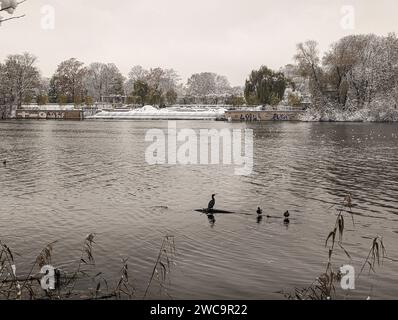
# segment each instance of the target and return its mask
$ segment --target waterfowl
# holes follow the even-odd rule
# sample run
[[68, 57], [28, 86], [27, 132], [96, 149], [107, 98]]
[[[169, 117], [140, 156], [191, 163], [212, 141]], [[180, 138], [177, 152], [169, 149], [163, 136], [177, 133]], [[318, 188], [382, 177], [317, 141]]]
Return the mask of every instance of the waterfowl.
[[261, 208], [259, 207], [258, 206], [257, 213], [258, 215], [262, 215], [263, 212]]
[[210, 202], [208, 204], [208, 208], [206, 209], [211, 210], [214, 208], [215, 204], [215, 195], [217, 194], [212, 194], [212, 200], [210, 200]]
[[286, 218], [289, 218], [290, 216], [289, 210], [288, 212], [287, 210], [284, 214], [285, 219]]

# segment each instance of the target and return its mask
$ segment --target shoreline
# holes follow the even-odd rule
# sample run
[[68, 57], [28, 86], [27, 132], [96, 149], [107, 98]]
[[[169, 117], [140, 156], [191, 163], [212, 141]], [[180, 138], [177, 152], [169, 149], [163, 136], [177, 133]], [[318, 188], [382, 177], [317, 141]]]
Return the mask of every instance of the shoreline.
[[[139, 119], [129, 118], [116, 118], [111, 117], [107, 118], [86, 118], [81, 121], [98, 122], [105, 122], [109, 121], [116, 122], [125, 122], [129, 121], [134, 122], [161, 121], [212, 121], [216, 122], [243, 123], [306, 123], [321, 123], [358, 124], [394, 124], [398, 123], [398, 120], [394, 120], [390, 121], [386, 120], [383, 121], [379, 120], [299, 120], [273, 120], [251, 121], [229, 121], [226, 119], [193, 119], [189, 118], [185, 119], [175, 118], [162, 119], [158, 118], [143, 118]], [[23, 119], [19, 119], [15, 118], [0, 119], [0, 123], [21, 122], [38, 121], [43, 122], [50, 121], [75, 122], [80, 122], [75, 120], [69, 119], [39, 119], [35, 118]]]
[[231, 106], [212, 106], [198, 105], [194, 107], [181, 105], [160, 109], [150, 106], [145, 106], [141, 108], [117, 109], [100, 109], [83, 107], [77, 108], [70, 106], [64, 106], [51, 105], [47, 106], [23, 106], [23, 108], [18, 109], [8, 106], [0, 106], [7, 109], [8, 113], [2, 116], [0, 121], [15, 120], [47, 120], [82, 121], [86, 120], [95, 121], [99, 120], [126, 121], [154, 121], [158, 120], [165, 121], [216, 121], [239, 122], [309, 122], [332, 123], [394, 123], [398, 122], [398, 109], [381, 110], [373, 109], [364, 109], [356, 111], [344, 111], [328, 110], [324, 111], [308, 109], [304, 110], [287, 106], [283, 106], [273, 109], [261, 106], [255, 107], [241, 107], [235, 108]]

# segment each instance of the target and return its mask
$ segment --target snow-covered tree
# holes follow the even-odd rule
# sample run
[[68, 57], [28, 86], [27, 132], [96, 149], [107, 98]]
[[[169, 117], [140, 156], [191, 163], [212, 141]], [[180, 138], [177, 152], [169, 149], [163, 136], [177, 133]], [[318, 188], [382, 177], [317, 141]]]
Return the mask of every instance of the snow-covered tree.
[[0, 12], [3, 12], [8, 14], [10, 16], [1, 16], [0, 14], [0, 27], [3, 22], [7, 21], [24, 17], [24, 15], [15, 16], [13, 15], [15, 12], [18, 6], [19, 5], [26, 1], [27, 0], [22, 0], [18, 2], [17, 0], [0, 0]]
[[307, 42], [299, 45], [296, 57], [298, 68], [301, 72], [310, 78], [312, 92], [312, 108], [324, 119], [335, 119], [336, 112], [351, 113], [360, 110], [373, 119], [393, 119], [398, 117], [398, 39], [393, 33], [386, 36], [379, 36], [372, 34], [346, 36], [333, 44], [323, 57], [321, 65], [317, 47], [314, 41]]
[[232, 89], [230, 84], [229, 81], [226, 76], [218, 75], [217, 75], [215, 80], [216, 88], [215, 87], [216, 94], [221, 95], [228, 95], [231, 93], [231, 89]]
[[216, 94], [217, 89], [216, 80], [217, 76], [215, 73], [207, 72], [200, 73], [194, 74], [188, 79], [187, 86], [187, 94], [193, 96], [206, 96], [212, 94]]
[[63, 103], [67, 102], [71, 103], [80, 104], [84, 99], [86, 95], [85, 78], [87, 71], [83, 63], [74, 58], [70, 59], [62, 62], [58, 67], [51, 80], [50, 91], [50, 95], [55, 96], [57, 101]]
[[3, 105], [4, 105], [8, 102], [7, 99], [8, 94], [6, 84], [6, 70], [5, 65], [0, 62], [0, 106]]
[[386, 37], [382, 37], [374, 35], [351, 35], [337, 41], [326, 54], [323, 61], [327, 84], [333, 88], [335, 92], [336, 101], [331, 100], [340, 106], [344, 111], [346, 108], [355, 109], [360, 109], [370, 104], [377, 99], [384, 99], [396, 90], [397, 84], [398, 43], [395, 35], [392, 34]]
[[311, 94], [313, 99], [314, 105], [319, 106], [324, 106], [324, 93], [325, 87], [323, 71], [322, 69], [320, 55], [317, 41], [310, 40], [303, 43], [299, 43], [297, 46], [297, 52], [294, 58], [297, 63], [297, 68], [300, 75], [304, 77], [309, 79], [309, 85]]
[[231, 86], [228, 80], [225, 76], [219, 75], [215, 73], [209, 72], [204, 72], [200, 73], [194, 74], [187, 80], [187, 95], [191, 98], [192, 102], [197, 103], [217, 103], [222, 97], [225, 101], [225, 98], [231, 95]]
[[50, 79], [45, 77], [41, 77], [38, 82], [38, 84], [35, 90], [35, 102], [39, 105], [43, 105], [48, 103], [49, 101], [48, 93], [50, 86]]
[[137, 81], [146, 81], [146, 79], [148, 75], [148, 71], [141, 66], [139, 65], [135, 65], [137, 66], [132, 67], [128, 75], [128, 78], [125, 84], [125, 91], [129, 94], [133, 91], [134, 87], [134, 83]]
[[175, 90], [180, 79], [178, 73], [173, 69], [163, 69], [158, 67], [156, 68], [150, 69], [147, 75], [146, 80], [151, 88], [159, 89], [163, 94], [171, 90]]
[[141, 66], [139, 65], [133, 66], [129, 73], [129, 79], [133, 81], [141, 80], [141, 81], [145, 80], [148, 75], [148, 71]]
[[175, 103], [180, 78], [177, 72], [173, 69], [152, 68], [148, 71], [140, 66], [134, 66], [129, 73], [129, 77], [126, 83], [126, 91], [130, 94], [139, 98], [137, 103], [148, 103], [160, 105], [166, 103], [171, 104]]
[[124, 91], [123, 86], [124, 80], [123, 76], [115, 64], [111, 63], [106, 64], [102, 63], [91, 63], [88, 68], [85, 81], [89, 96], [93, 97], [95, 101], [102, 101], [104, 96], [119, 95], [123, 95]]
[[9, 55], [0, 69], [0, 91], [3, 97], [3, 102], [6, 103], [21, 106], [26, 99], [33, 96], [36, 88], [39, 84], [40, 78], [40, 74], [36, 64], [37, 58], [28, 52], [23, 54], [15, 55]]

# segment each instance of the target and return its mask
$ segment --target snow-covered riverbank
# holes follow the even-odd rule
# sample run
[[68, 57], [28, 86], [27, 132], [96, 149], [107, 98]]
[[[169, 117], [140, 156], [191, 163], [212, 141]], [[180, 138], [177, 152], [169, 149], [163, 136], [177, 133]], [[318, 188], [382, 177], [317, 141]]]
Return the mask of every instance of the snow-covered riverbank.
[[300, 118], [301, 121], [314, 122], [331, 122], [329, 121], [338, 122], [398, 122], [398, 109], [394, 108], [365, 108], [360, 110], [354, 111], [344, 111], [333, 109], [324, 110], [320, 110], [308, 109], [304, 113]]
[[122, 120], [157, 120], [155, 119], [164, 120], [213, 120], [224, 117], [226, 109], [222, 108], [189, 108], [175, 107], [160, 109], [155, 108], [151, 106], [145, 106], [138, 109], [122, 111], [106, 111], [104, 110], [92, 116], [85, 117], [86, 119], [93, 120], [119, 119]]
[[[88, 120], [210, 120], [223, 119], [227, 118], [226, 113], [227, 109], [223, 107], [190, 106], [188, 107], [182, 106], [160, 109], [150, 106], [146, 106], [136, 109], [107, 109], [103, 110], [93, 109], [84, 109], [84, 118]], [[344, 111], [333, 108], [314, 109], [310, 108], [298, 115], [296, 121], [313, 122], [398, 122], [398, 108], [392, 107], [382, 107], [364, 108], [360, 110], [352, 111]], [[75, 110], [74, 106], [64, 106], [54, 105], [36, 106], [34, 105], [28, 106], [23, 105], [21, 109], [28, 110], [39, 110], [43, 111], [48, 110]], [[8, 109], [4, 106], [0, 106], [0, 119], [15, 119], [15, 108], [9, 107]], [[245, 112], [268, 110], [268, 109], [261, 107], [248, 108], [244, 108]], [[278, 111], [291, 111], [291, 108], [286, 107]]]

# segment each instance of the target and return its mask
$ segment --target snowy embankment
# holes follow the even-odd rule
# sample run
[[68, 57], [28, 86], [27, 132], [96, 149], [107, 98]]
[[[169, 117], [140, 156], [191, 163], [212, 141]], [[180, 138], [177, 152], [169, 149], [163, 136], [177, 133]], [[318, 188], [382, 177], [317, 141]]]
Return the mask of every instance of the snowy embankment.
[[365, 108], [360, 110], [354, 111], [344, 111], [333, 109], [323, 110], [307, 109], [303, 115], [299, 117], [301, 121], [313, 122], [317, 122], [321, 121], [326, 122], [398, 122], [398, 109], [393, 107], [391, 108]]
[[92, 116], [87, 117], [86, 119], [96, 120], [103, 119], [138, 120], [153, 120], [157, 119], [162, 120], [213, 120], [224, 117], [226, 109], [222, 108], [173, 108], [157, 109], [151, 106], [145, 106], [139, 109], [123, 111], [102, 111]]
[[47, 110], [73, 110], [75, 109], [74, 105], [64, 105], [54, 104], [38, 105], [33, 104], [29, 105], [23, 105], [22, 104], [21, 109], [28, 110], [41, 110], [41, 111], [45, 110], [49, 111]]

